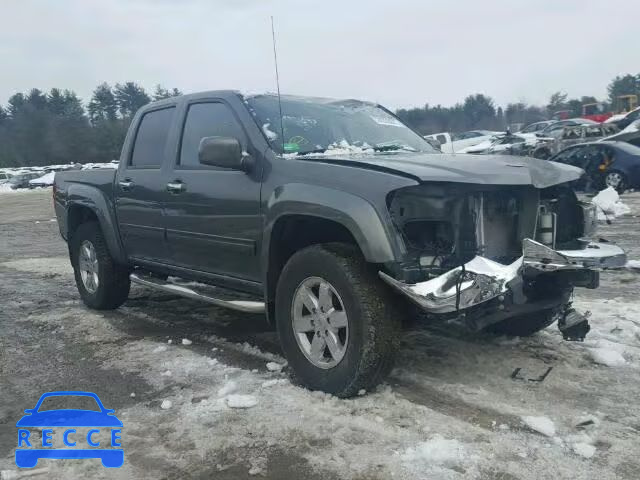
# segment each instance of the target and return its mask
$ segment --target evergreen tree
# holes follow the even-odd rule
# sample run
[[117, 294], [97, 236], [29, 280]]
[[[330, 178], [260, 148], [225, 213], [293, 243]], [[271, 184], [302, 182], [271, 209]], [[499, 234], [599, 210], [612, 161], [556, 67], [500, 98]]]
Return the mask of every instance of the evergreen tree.
[[94, 91], [88, 106], [89, 117], [92, 124], [95, 125], [102, 121], [116, 121], [118, 109], [118, 104], [111, 88], [107, 83], [101, 83]]
[[122, 117], [129, 118], [133, 117], [137, 110], [151, 101], [151, 99], [142, 87], [133, 82], [127, 82], [123, 84], [116, 84], [114, 91], [114, 95], [118, 106], [119, 112]]

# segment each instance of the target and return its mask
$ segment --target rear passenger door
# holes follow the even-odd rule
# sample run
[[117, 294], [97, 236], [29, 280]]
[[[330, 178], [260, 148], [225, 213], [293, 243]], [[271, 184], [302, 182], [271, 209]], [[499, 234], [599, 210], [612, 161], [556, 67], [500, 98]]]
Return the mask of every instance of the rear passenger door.
[[[246, 281], [257, 284], [261, 279], [257, 252], [262, 233], [262, 218], [260, 214], [260, 159], [249, 144], [249, 137], [229, 104], [221, 100], [196, 100], [187, 105], [175, 167], [168, 174], [168, 190], [164, 191], [165, 219], [172, 264], [198, 272], [217, 275], [223, 283]], [[243, 150], [254, 155], [255, 166], [251, 172], [201, 165], [198, 159], [198, 150], [202, 138], [211, 136], [232, 137], [239, 140]]]
[[137, 125], [132, 147], [127, 158], [122, 158], [116, 180], [116, 212], [122, 240], [127, 256], [137, 259], [164, 262], [169, 256], [164, 236], [163, 205], [165, 187], [162, 174], [162, 167], [171, 143], [170, 139], [176, 108], [172, 106], [148, 111], [144, 113]]

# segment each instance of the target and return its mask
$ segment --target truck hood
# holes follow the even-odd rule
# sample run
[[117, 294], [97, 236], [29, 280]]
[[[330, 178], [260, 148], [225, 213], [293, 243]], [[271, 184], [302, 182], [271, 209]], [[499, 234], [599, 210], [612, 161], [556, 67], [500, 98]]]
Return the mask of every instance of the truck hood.
[[361, 153], [350, 155], [332, 155], [330, 151], [319, 155], [305, 155], [300, 159], [340, 164], [401, 174], [415, 178], [420, 181], [441, 182], [450, 182], [495, 185], [531, 185], [537, 188], [543, 188], [579, 179], [584, 172], [580, 168], [543, 160], [525, 157], [502, 155], [433, 154], [396, 152], [386, 153]]

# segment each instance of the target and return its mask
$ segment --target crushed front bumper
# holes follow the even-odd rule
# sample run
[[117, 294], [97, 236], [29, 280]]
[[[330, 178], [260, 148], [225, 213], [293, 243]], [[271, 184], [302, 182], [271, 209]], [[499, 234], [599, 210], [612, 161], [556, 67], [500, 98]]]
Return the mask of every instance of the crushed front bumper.
[[513, 296], [512, 287], [521, 286], [527, 277], [535, 277], [537, 274], [562, 271], [582, 272], [621, 268], [626, 265], [626, 254], [620, 247], [606, 242], [584, 242], [581, 250], [554, 250], [531, 239], [523, 239], [523, 255], [511, 264], [504, 265], [481, 256], [476, 256], [462, 267], [458, 267], [430, 280], [414, 284], [406, 284], [391, 277], [383, 272], [379, 272], [380, 277], [427, 312], [435, 314], [443, 314], [465, 310], [495, 299], [504, 300], [506, 295]]

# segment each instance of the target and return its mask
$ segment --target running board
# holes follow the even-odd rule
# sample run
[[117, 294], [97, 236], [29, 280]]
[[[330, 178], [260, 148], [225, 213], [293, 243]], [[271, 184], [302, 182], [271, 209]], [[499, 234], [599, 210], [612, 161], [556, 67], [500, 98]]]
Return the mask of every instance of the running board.
[[264, 313], [265, 309], [264, 302], [248, 300], [224, 300], [213, 296], [205, 290], [216, 290], [216, 287], [205, 284], [198, 284], [193, 282], [183, 285], [176, 284], [152, 277], [143, 277], [133, 272], [130, 276], [131, 282], [165, 292], [192, 299], [199, 300], [218, 306], [248, 313]]

